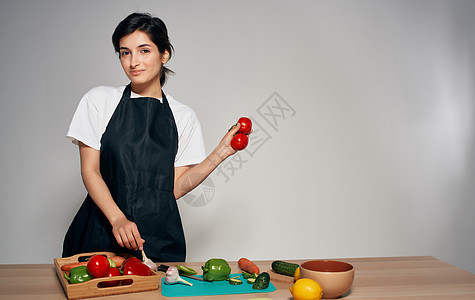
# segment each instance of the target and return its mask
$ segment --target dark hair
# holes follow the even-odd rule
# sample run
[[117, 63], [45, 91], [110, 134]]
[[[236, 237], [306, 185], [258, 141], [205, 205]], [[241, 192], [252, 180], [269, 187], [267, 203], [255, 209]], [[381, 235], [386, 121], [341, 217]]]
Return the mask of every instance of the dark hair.
[[[160, 53], [164, 53], [166, 49], [169, 53], [169, 58], [171, 58], [174, 49], [169, 40], [167, 29], [165, 24], [162, 20], [147, 13], [132, 13], [119, 23], [112, 36], [112, 41], [115, 51], [119, 54], [119, 42], [121, 38], [132, 33], [137, 30], [141, 31], [147, 34], [152, 41], [159, 49]], [[162, 87], [165, 83], [168, 74], [174, 73], [173, 71], [164, 66], [162, 66], [160, 73], [160, 83]]]

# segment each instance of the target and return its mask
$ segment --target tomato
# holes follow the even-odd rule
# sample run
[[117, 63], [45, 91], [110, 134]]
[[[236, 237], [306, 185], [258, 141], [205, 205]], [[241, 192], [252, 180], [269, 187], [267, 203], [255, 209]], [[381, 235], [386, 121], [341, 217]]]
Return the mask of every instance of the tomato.
[[233, 138], [231, 142], [231, 145], [233, 149], [238, 151], [246, 148], [248, 144], [248, 136], [242, 133], [237, 133]]
[[[112, 267], [110, 267], [105, 277], [109, 277], [120, 276], [121, 274], [118, 268]], [[117, 286], [120, 284], [120, 280], [113, 280], [115, 281], [111, 281], [101, 282], [100, 285], [102, 287], [108, 287]]]
[[246, 135], [250, 134], [250, 133], [252, 129], [252, 122], [249, 118], [245, 117], [241, 117], [238, 121], [238, 122], [241, 125], [239, 130], [238, 133], [242, 133]]
[[150, 268], [146, 265], [139, 261], [129, 261], [125, 266], [123, 270], [123, 275], [132, 275], [145, 276], [149, 276], [153, 274]]
[[139, 259], [135, 257], [129, 257], [131, 258], [127, 258], [122, 264], [121, 267], [121, 271], [123, 272], [125, 268], [126, 265], [131, 262], [137, 262], [141, 263], [143, 262]]
[[104, 277], [107, 273], [108, 272], [110, 267], [110, 263], [108, 259], [105, 256], [101, 255], [93, 255], [90, 259], [87, 264], [87, 269], [91, 276], [95, 278]]

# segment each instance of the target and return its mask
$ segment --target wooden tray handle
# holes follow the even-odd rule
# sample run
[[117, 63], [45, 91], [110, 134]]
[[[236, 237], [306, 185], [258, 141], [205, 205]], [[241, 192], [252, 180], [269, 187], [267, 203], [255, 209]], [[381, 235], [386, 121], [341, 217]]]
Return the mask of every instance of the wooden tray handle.
[[70, 261], [79, 262], [79, 259], [83, 257], [90, 257], [94, 255], [104, 255], [108, 258], [115, 256], [116, 254], [112, 252], [92, 252], [88, 253], [82, 253], [74, 255], [70, 257], [64, 258], [67, 259]]

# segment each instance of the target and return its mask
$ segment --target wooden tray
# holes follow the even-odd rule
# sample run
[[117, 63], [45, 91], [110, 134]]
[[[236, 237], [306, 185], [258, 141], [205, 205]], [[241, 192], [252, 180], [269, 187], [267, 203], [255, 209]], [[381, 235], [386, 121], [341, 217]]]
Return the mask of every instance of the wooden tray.
[[[117, 254], [110, 252], [94, 252], [92, 253], [84, 253], [66, 258], [55, 258], [54, 262], [56, 273], [69, 300], [77, 299], [111, 295], [156, 290], [159, 288], [160, 277], [157, 272], [150, 276], [127, 275], [114, 277], [100, 278], [96, 278], [83, 283], [70, 284], [65, 278], [64, 275], [65, 271], [61, 270], [61, 266], [72, 263], [76, 263], [87, 257], [97, 254], [105, 255], [109, 258]], [[122, 280], [130, 279], [132, 283], [127, 285], [123, 285], [111, 287], [101, 287], [99, 283], [110, 281], [115, 281], [119, 279]]]

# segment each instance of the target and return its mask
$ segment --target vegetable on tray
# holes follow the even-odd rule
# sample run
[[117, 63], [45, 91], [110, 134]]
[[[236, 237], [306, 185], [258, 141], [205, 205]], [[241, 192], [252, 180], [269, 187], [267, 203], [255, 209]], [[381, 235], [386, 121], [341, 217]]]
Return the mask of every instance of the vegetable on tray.
[[[114, 267], [110, 267], [106, 275], [105, 274], [106, 279], [108, 277], [114, 277], [121, 276], [121, 274], [118, 268]], [[112, 287], [120, 285], [120, 280], [116, 280], [112, 281], [108, 281], [102, 282], [100, 283], [100, 287]]]
[[153, 275], [153, 273], [151, 269], [146, 265], [139, 260], [138, 259], [136, 260], [132, 260], [124, 262], [122, 269], [123, 275], [129, 275], [148, 276]]
[[85, 262], [80, 262], [68, 264], [62, 266], [61, 269], [63, 271], [68, 271], [76, 267], [81, 266], [85, 266], [87, 265], [87, 261], [83, 261]]
[[69, 270], [69, 275], [67, 274], [68, 272], [64, 272], [64, 277], [67, 279], [70, 284], [73, 284], [85, 282], [90, 280], [93, 278], [89, 273], [87, 267], [88, 266], [81, 265], [83, 266], [78, 266]]
[[101, 255], [93, 255], [89, 260], [87, 263], [87, 269], [90, 275], [91, 274], [94, 278], [98, 278], [103, 277], [107, 274], [111, 265], [110, 261], [105, 256]]

